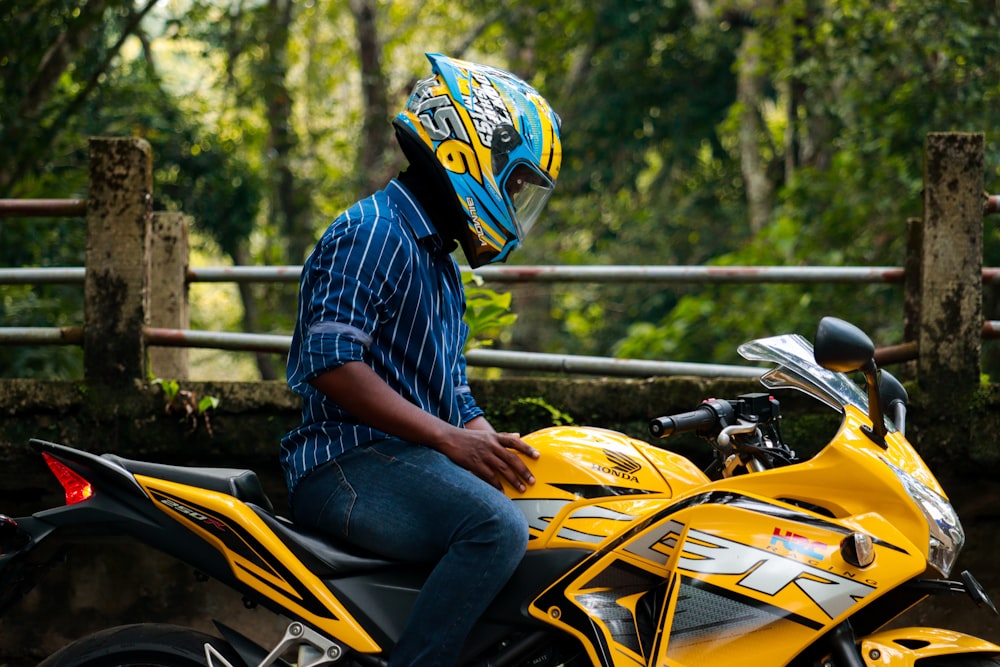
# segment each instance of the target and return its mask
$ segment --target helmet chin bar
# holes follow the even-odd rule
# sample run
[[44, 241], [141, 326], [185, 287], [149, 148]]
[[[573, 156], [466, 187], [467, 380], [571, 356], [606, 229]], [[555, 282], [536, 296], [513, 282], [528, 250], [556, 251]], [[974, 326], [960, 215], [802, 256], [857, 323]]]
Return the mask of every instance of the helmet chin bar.
[[436, 196], [425, 207], [440, 230], [447, 226], [446, 237], [452, 229], [472, 267], [506, 260], [536, 220], [551, 193], [562, 160], [558, 117], [534, 88], [513, 74], [496, 68], [428, 53], [434, 75], [417, 81], [404, 109], [393, 121], [400, 144], [410, 161], [449, 183], [451, 188], [432, 187], [433, 192], [450, 193], [445, 203]]
[[510, 253], [518, 244], [516, 237], [509, 240], [505, 247], [507, 251], [502, 257], [497, 249], [484, 241], [481, 237], [482, 231], [477, 228], [476, 221], [472, 216], [467, 214], [467, 228], [464, 233], [459, 235], [459, 241], [470, 267], [474, 269], [487, 264], [506, 260]]

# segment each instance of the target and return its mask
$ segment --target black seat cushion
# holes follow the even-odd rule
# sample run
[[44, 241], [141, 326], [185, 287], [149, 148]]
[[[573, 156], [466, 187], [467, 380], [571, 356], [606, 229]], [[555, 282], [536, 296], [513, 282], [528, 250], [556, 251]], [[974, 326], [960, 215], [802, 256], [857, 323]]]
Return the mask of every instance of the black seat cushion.
[[112, 454], [103, 454], [102, 457], [115, 463], [132, 473], [166, 480], [178, 483], [207, 489], [231, 495], [244, 502], [254, 504], [273, 513], [273, 505], [265, 493], [257, 475], [253, 470], [229, 468], [210, 468], [169, 465], [128, 459]]

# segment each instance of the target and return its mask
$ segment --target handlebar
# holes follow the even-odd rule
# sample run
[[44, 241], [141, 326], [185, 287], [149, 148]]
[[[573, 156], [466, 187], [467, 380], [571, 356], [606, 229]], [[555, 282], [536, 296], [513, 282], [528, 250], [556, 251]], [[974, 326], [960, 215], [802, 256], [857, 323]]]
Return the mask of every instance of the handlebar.
[[730, 401], [715, 399], [708, 399], [694, 410], [674, 415], [656, 418], [652, 419], [649, 424], [649, 431], [652, 436], [659, 438], [665, 438], [675, 434], [694, 431], [713, 431], [732, 422], [734, 409]]

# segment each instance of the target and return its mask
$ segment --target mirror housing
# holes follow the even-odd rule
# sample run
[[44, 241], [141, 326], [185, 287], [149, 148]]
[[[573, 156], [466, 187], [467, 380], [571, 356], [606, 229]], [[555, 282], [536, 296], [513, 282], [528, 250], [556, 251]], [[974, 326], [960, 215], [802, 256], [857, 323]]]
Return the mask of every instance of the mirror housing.
[[865, 429], [866, 433], [874, 443], [884, 448], [886, 447], [885, 437], [887, 433], [878, 379], [879, 373], [874, 357], [875, 347], [869, 336], [856, 326], [838, 318], [828, 316], [821, 319], [817, 329], [814, 344], [814, 358], [821, 367], [832, 371], [845, 373], [860, 371], [864, 374], [867, 386], [869, 419], [873, 422], [871, 430]]
[[818, 325], [814, 345], [814, 354], [816, 362], [822, 367], [833, 371], [846, 373], [860, 370], [874, 359], [875, 346], [869, 337], [860, 328], [846, 321], [833, 317], [823, 317]]

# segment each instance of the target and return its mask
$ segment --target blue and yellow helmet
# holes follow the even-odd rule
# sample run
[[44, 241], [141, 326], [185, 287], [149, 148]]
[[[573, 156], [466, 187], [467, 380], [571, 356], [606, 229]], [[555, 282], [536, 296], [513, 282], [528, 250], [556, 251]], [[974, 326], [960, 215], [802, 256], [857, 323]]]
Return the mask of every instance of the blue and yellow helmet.
[[404, 110], [393, 120], [401, 144], [413, 163], [415, 146], [424, 147], [443, 170], [456, 195], [467, 220], [466, 228], [459, 230], [459, 240], [472, 267], [507, 259], [536, 221], [554, 187], [561, 163], [561, 147], [558, 117], [535, 89], [509, 72], [436, 54], [426, 54], [432, 65], [433, 75], [416, 83]]

